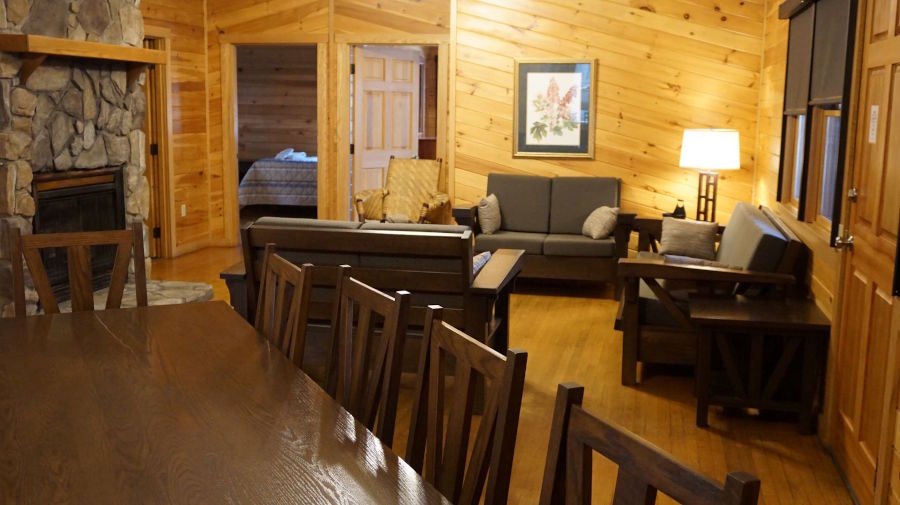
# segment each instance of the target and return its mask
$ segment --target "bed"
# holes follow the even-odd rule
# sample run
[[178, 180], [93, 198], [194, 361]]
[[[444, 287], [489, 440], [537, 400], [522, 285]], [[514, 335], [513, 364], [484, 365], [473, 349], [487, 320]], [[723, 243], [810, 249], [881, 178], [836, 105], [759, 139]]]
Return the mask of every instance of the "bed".
[[314, 207], [317, 205], [317, 161], [310, 160], [296, 161], [288, 159], [264, 158], [254, 162], [240, 182], [238, 198], [240, 207], [260, 205], [268, 205]]

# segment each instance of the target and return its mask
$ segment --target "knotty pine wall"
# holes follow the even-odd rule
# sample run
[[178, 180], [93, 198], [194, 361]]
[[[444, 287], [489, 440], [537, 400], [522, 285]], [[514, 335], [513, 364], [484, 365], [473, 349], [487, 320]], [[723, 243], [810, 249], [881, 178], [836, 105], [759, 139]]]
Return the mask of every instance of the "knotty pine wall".
[[238, 142], [238, 158], [242, 160], [254, 160], [273, 156], [287, 147], [313, 155], [317, 154], [317, 129], [316, 46], [241, 46], [237, 48]]
[[829, 317], [833, 317], [835, 296], [838, 288], [840, 271], [840, 253], [829, 247], [829, 233], [822, 227], [798, 221], [790, 211], [777, 202], [778, 177], [780, 162], [781, 135], [785, 74], [788, 38], [788, 21], [778, 19], [778, 1], [768, 0], [766, 7], [767, 11], [764, 42], [764, 56], [761, 83], [755, 188], [756, 203], [772, 208], [810, 248], [812, 256], [810, 264], [810, 286], [817, 303]]
[[[175, 255], [209, 245], [219, 235], [211, 233], [210, 216], [213, 206], [213, 194], [210, 189], [211, 181], [208, 156], [206, 80], [206, 43], [204, 2], [178, 0], [143, 0], [140, 5], [144, 20], [146, 36], [165, 38], [171, 51], [170, 63], [166, 69], [171, 86], [169, 100], [169, 120], [171, 125], [172, 179], [174, 197]], [[179, 210], [183, 204], [186, 208], [186, 215], [182, 217]]]
[[[456, 22], [455, 141], [455, 199], [474, 203], [484, 196], [487, 173], [496, 172], [553, 175], [591, 175], [620, 177], [624, 182], [622, 201], [623, 210], [653, 217], [674, 209], [677, 199], [684, 199], [690, 216], [696, 209], [697, 172], [678, 168], [683, 128], [700, 127], [736, 128], [741, 132], [742, 170], [722, 173], [720, 179], [718, 220], [726, 223], [735, 202], [752, 200], [754, 160], [765, 5], [761, 0], [684, 1], [680, 0], [596, 0], [589, 2], [569, 2], [558, 0], [458, 0]], [[512, 159], [514, 58], [527, 58], [581, 58], [597, 60], [595, 160], [568, 160]]]

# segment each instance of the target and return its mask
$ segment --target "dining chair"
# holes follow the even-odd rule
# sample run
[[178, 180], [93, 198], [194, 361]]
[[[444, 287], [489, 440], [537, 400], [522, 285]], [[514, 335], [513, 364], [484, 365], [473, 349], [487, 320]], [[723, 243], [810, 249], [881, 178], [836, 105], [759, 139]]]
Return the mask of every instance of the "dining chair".
[[309, 297], [311, 286], [310, 277], [307, 273], [307, 269], [293, 264], [277, 254], [275, 245], [270, 243], [265, 247], [257, 308], [256, 307], [254, 327], [261, 333], [296, 365], [301, 367], [305, 348], [306, 326], [305, 316], [308, 312]]
[[44, 313], [48, 314], [59, 313], [59, 307], [40, 252], [46, 249], [66, 249], [69, 287], [73, 312], [94, 310], [94, 303], [91, 255], [91, 246], [116, 246], [116, 252], [110, 276], [110, 281], [105, 309], [120, 308], [128, 275], [129, 260], [134, 256], [134, 275], [136, 290], [137, 306], [147, 306], [147, 296], [142, 223], [134, 222], [130, 230], [122, 230], [58, 233], [22, 235], [20, 228], [11, 227], [9, 238], [15, 311], [16, 318], [26, 316], [24, 263], [28, 269]]
[[592, 480], [592, 454], [595, 450], [619, 466], [612, 505], [655, 504], [658, 491], [666, 494], [677, 502], [701, 505], [751, 505], [757, 503], [761, 481], [751, 475], [740, 471], [727, 474], [724, 486], [679, 462], [656, 446], [618, 426], [586, 412], [582, 407], [584, 388], [578, 384], [565, 383], [558, 386], [539, 505], [589, 505], [591, 500]]
[[395, 425], [403, 351], [408, 323], [410, 294], [406, 291], [399, 291], [390, 296], [363, 283], [346, 274], [340, 286], [340, 315], [337, 335], [331, 356], [328, 391], [341, 405], [388, 446], [392, 446]]
[[[484, 494], [484, 505], [499, 505], [507, 502], [512, 464], [524, 383], [527, 352], [511, 349], [504, 356], [443, 321], [443, 308], [432, 304], [426, 311], [426, 330], [419, 355], [418, 378], [411, 417], [406, 459], [408, 463], [452, 502], [458, 505], [475, 505]], [[474, 435], [474, 444], [469, 451], [474, 409], [481, 409], [480, 420]], [[452, 374], [452, 383], [445, 392], [446, 377]]]

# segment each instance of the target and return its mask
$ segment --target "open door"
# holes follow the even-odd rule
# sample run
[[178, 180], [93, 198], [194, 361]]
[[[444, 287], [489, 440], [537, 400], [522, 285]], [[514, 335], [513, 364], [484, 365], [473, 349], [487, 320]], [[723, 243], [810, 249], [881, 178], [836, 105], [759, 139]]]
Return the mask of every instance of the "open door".
[[422, 53], [418, 48], [398, 46], [356, 46], [354, 50], [353, 98], [354, 102], [353, 123], [353, 193], [368, 189], [383, 187], [387, 166], [391, 156], [408, 158], [418, 156], [420, 83], [419, 76]]
[[[149, 231], [148, 242], [150, 259], [171, 256], [171, 245], [167, 243], [169, 229], [167, 220], [168, 212], [166, 195], [168, 190], [166, 172], [168, 168], [167, 143], [167, 83], [164, 66], [150, 65], [146, 72], [146, 83], [144, 88], [147, 105], [144, 131], [146, 140], [146, 169], [145, 174], [149, 183], [150, 199], [149, 214], [146, 224]], [[164, 50], [167, 40], [156, 38], [146, 38], [143, 46], [149, 49]]]

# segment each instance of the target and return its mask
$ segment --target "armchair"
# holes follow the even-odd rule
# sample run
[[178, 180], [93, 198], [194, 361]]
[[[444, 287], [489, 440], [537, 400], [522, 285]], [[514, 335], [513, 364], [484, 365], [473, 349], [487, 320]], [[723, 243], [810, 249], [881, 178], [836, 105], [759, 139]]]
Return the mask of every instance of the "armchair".
[[445, 193], [438, 191], [441, 167], [441, 160], [412, 159], [391, 157], [388, 167], [384, 188], [370, 189], [359, 192], [354, 196], [355, 207], [361, 221], [373, 220], [377, 221], [392, 220], [391, 217], [402, 216], [404, 220], [415, 223], [442, 223], [448, 221], [450, 206], [449, 196]]
[[752, 291], [760, 295], [803, 290], [805, 246], [788, 227], [769, 210], [741, 203], [736, 207], [727, 227], [722, 228], [715, 264], [687, 264], [675, 261], [657, 253], [656, 245], [661, 233], [661, 220], [636, 219], [635, 227], [640, 234], [638, 258], [619, 260], [618, 274], [624, 285], [624, 291], [615, 328], [623, 331], [622, 385], [635, 385], [637, 378], [637, 363], [692, 365], [696, 364], [697, 332], [688, 315], [688, 298], [693, 294], [720, 295], [725, 296]]

